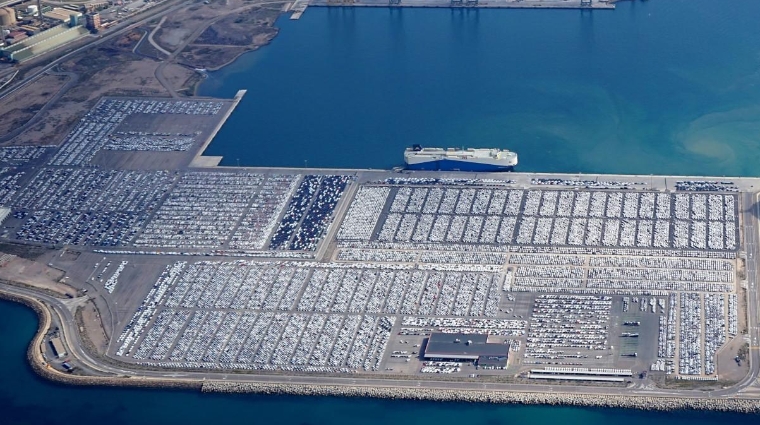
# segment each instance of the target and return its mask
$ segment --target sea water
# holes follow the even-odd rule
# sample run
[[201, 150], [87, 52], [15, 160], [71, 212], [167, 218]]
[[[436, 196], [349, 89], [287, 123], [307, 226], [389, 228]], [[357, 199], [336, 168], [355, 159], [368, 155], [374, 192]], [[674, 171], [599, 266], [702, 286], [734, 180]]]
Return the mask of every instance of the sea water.
[[282, 29], [272, 43], [211, 74], [200, 88], [200, 95], [230, 97], [239, 89], [248, 89], [247, 95], [207, 150], [208, 155], [224, 155], [223, 165], [365, 168], [389, 168], [402, 164], [404, 148], [413, 144], [435, 147], [500, 147], [519, 153], [519, 171], [760, 176], [760, 2], [753, 0], [639, 0], [619, 2], [616, 11], [536, 10], [311, 8], [296, 22], [283, 17], [276, 24]]

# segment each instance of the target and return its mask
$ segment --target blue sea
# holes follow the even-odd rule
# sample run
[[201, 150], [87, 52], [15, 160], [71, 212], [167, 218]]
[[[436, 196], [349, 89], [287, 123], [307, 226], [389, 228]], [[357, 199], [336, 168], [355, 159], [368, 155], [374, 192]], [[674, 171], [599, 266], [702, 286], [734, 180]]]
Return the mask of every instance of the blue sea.
[[760, 2], [756, 0], [638, 0], [619, 2], [616, 11], [310, 8], [300, 20], [279, 19], [280, 33], [271, 44], [210, 75], [200, 88], [200, 95], [231, 97], [240, 89], [248, 89], [247, 95], [207, 150], [208, 155], [224, 155], [223, 165], [388, 168], [402, 164], [402, 149], [415, 143], [435, 147], [502, 147], [519, 153], [519, 171], [653, 174], [760, 175]]
[[[310, 8], [300, 21], [278, 20], [281, 32], [271, 45], [245, 55], [230, 66], [212, 74], [201, 87], [202, 95], [230, 97], [243, 87], [249, 92], [206, 153], [224, 156], [226, 165], [388, 168], [399, 164], [403, 147], [415, 143], [433, 146], [503, 147], [519, 152], [522, 171], [600, 172], [662, 174], [760, 175], [760, 0], [651, 0], [619, 3], [617, 11], [479, 10]], [[685, 412], [655, 413], [609, 409], [507, 406], [330, 398], [207, 395], [192, 391], [83, 388], [62, 386], [37, 379], [25, 362], [25, 349], [37, 326], [34, 314], [24, 307], [0, 301], [0, 402], [3, 425], [28, 424], [198, 424], [387, 425], [423, 422], [444, 425], [559, 424], [674, 425], [751, 424], [757, 416]]]

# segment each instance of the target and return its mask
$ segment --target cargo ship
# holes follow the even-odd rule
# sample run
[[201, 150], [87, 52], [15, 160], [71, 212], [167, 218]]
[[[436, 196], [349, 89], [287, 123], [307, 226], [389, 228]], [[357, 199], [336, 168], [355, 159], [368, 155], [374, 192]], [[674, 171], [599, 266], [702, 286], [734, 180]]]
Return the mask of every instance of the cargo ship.
[[507, 150], [495, 149], [486, 149], [424, 148], [418, 144], [405, 150], [404, 159], [408, 170], [457, 171], [499, 172], [506, 171], [512, 171], [517, 164], [517, 154]]

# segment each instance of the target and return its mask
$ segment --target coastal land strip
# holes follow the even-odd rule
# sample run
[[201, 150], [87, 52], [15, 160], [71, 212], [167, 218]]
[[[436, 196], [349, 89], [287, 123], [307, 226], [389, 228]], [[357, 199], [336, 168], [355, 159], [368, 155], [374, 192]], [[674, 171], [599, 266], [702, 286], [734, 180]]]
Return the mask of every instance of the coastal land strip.
[[38, 320], [38, 329], [28, 347], [27, 358], [35, 373], [48, 380], [69, 385], [86, 386], [187, 389], [211, 393], [235, 394], [288, 395], [319, 397], [349, 397], [447, 402], [462, 402], [528, 405], [553, 405], [602, 408], [619, 408], [655, 411], [699, 410], [721, 412], [750, 413], [760, 413], [760, 400], [754, 399], [719, 398], [705, 398], [674, 396], [588, 394], [579, 393], [481, 390], [453, 390], [446, 388], [445, 383], [438, 388], [361, 385], [361, 379], [353, 379], [354, 383], [341, 385], [322, 385], [293, 383], [293, 377], [280, 377], [284, 382], [237, 382], [225, 380], [205, 380], [201, 381], [176, 378], [165, 378], [113, 376], [88, 376], [72, 375], [50, 367], [44, 359], [42, 347], [45, 343], [45, 336], [51, 329], [51, 308], [34, 297], [16, 294], [0, 288], [0, 299], [25, 305], [36, 313]]

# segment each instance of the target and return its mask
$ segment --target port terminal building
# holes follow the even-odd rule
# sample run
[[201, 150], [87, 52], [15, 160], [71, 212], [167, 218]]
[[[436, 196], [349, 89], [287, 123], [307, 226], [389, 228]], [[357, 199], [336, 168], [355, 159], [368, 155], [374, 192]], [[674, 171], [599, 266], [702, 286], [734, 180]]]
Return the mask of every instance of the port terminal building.
[[627, 379], [631, 378], [633, 374], [630, 369], [618, 369], [563, 367], [548, 367], [541, 369], [530, 369], [529, 379], [554, 380], [587, 381], [612, 382], [623, 382]]
[[476, 334], [454, 333], [439, 333], [433, 332], [428, 339], [423, 356], [426, 360], [443, 360], [452, 361], [473, 362], [483, 360], [484, 364], [488, 364], [491, 368], [505, 368], [508, 359], [509, 345], [504, 343], [488, 342], [488, 335]]

